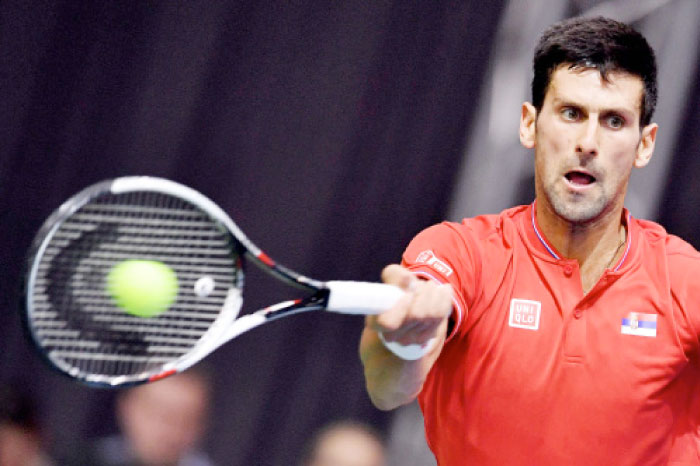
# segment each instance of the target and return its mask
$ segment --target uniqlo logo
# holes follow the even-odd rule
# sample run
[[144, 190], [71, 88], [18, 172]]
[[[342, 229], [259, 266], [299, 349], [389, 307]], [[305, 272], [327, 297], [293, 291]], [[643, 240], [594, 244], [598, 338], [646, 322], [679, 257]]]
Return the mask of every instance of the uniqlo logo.
[[539, 326], [541, 307], [541, 303], [537, 301], [518, 299], [512, 299], [510, 305], [509, 326], [519, 328], [534, 330], [538, 330]]
[[416, 262], [419, 263], [423, 263], [431, 267], [446, 277], [452, 274], [452, 268], [448, 266], [445, 262], [437, 258], [431, 250], [427, 250], [420, 253], [417, 257]]

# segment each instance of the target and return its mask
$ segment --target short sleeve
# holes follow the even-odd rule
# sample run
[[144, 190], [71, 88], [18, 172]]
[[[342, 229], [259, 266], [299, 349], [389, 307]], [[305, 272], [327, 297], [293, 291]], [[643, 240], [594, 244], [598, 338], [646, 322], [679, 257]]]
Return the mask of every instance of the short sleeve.
[[402, 259], [402, 265], [421, 278], [431, 280], [443, 284], [449, 283], [452, 287], [454, 306], [452, 317], [453, 324], [448, 339], [450, 339], [459, 332], [466, 317], [477, 283], [480, 267], [478, 250], [468, 228], [461, 224], [445, 222], [426, 228], [412, 240], [404, 252]]

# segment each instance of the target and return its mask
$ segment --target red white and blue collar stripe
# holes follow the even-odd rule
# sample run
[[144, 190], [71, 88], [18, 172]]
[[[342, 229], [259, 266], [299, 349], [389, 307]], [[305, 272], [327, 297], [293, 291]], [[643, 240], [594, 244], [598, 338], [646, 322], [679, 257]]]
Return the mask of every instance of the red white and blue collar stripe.
[[562, 259], [549, 245], [544, 239], [540, 233], [537, 227], [535, 219], [535, 215], [536, 201], [533, 201], [532, 205], [531, 212], [532, 225], [535, 233], [539, 240], [549, 253], [553, 257], [558, 260]]

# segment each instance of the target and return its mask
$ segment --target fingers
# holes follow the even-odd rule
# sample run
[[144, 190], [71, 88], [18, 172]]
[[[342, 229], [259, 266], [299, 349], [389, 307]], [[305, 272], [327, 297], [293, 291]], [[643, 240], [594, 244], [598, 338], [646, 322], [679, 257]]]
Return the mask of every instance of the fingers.
[[383, 334], [386, 341], [395, 341], [402, 344], [422, 344], [434, 336], [442, 323], [450, 314], [452, 310], [452, 290], [450, 285], [441, 285], [434, 282], [419, 279], [406, 269], [397, 265], [389, 265], [382, 271], [382, 280], [406, 290], [406, 294], [391, 308], [382, 314], [367, 318], [367, 326]]
[[406, 291], [410, 291], [413, 286], [418, 282], [418, 279], [407, 269], [397, 264], [392, 264], [387, 266], [382, 270], [381, 277], [382, 281], [385, 283], [394, 285]]

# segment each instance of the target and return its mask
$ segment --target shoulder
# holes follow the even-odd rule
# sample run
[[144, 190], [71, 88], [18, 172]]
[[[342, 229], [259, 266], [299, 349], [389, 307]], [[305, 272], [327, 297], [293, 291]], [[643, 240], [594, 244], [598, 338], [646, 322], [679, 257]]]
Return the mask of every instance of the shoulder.
[[417, 237], [434, 237], [443, 239], [451, 237], [466, 240], [475, 240], [482, 241], [490, 237], [507, 235], [516, 232], [518, 219], [524, 214], [528, 206], [518, 206], [503, 211], [498, 214], [487, 214], [463, 219], [461, 222], [446, 221], [441, 223], [430, 226], [417, 235]]
[[479, 256], [489, 256], [500, 251], [509, 252], [509, 245], [518, 234], [517, 225], [527, 210], [527, 206], [520, 206], [505, 210], [498, 214], [490, 214], [464, 219], [460, 222], [453, 222], [447, 221], [430, 226], [417, 234], [406, 249], [404, 256], [404, 261], [409, 263], [416, 262], [423, 262], [434, 254], [442, 258], [449, 257], [455, 260], [463, 260], [475, 262]]
[[664, 227], [652, 221], [635, 219], [641, 239], [648, 244], [665, 255], [670, 263], [676, 263], [680, 262], [692, 267], [700, 267], [700, 253], [689, 243], [678, 236], [668, 233]]
[[[642, 263], [657, 283], [667, 282], [674, 299], [682, 306], [690, 306], [695, 310], [697, 300], [700, 299], [700, 280], [696, 277], [700, 276], [700, 253], [690, 244], [678, 236], [669, 233], [660, 225], [654, 222], [642, 220], [637, 220], [638, 229], [642, 246]], [[700, 328], [700, 319], [696, 325]]]
[[485, 215], [465, 219], [460, 222], [443, 222], [427, 228], [414, 237], [405, 250], [402, 259], [402, 264], [410, 268], [436, 271], [445, 279], [451, 278], [452, 272], [468, 283], [474, 283], [478, 278], [483, 267], [493, 263], [500, 263], [499, 258], [507, 259], [511, 253], [510, 245], [518, 234], [517, 227], [518, 217], [526, 211], [527, 206], [505, 210], [499, 214]]

